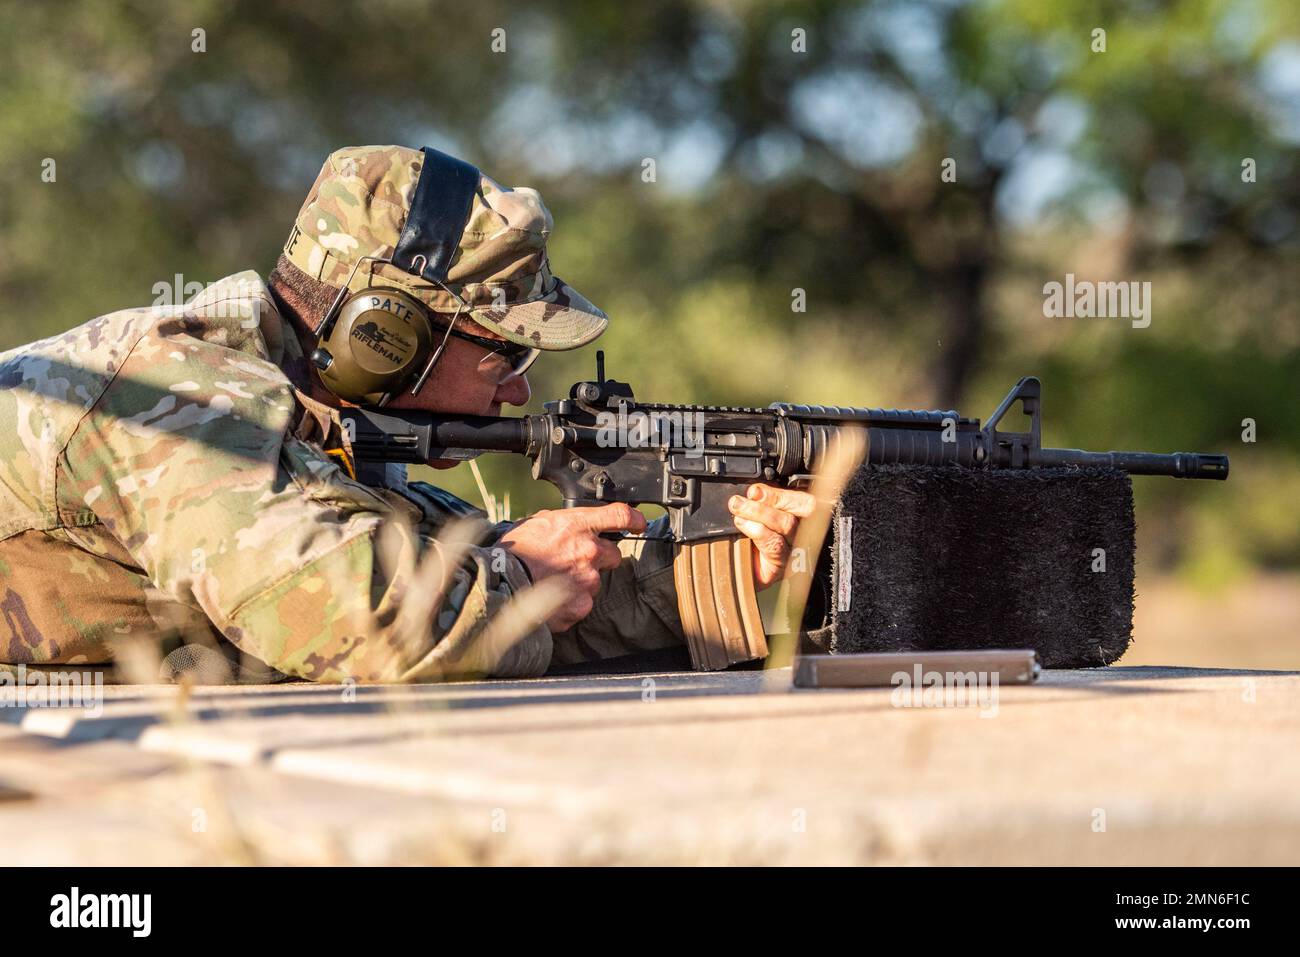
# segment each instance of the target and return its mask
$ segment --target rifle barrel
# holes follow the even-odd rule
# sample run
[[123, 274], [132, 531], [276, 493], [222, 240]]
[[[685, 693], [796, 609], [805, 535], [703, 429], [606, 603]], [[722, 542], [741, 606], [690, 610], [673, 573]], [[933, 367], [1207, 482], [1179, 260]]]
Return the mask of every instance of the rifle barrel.
[[447, 450], [480, 450], [526, 452], [528, 445], [528, 418], [477, 416], [442, 416], [420, 411], [390, 410], [380, 411], [361, 408], [347, 408], [341, 414], [345, 428], [349, 429], [353, 452], [359, 460], [418, 464], [442, 457]]
[[1180, 478], [1226, 480], [1229, 472], [1228, 456], [1220, 454], [1176, 452], [1168, 454], [1126, 451], [1092, 452], [1073, 449], [1043, 448], [1030, 452], [1031, 463], [1040, 467], [1075, 466], [1119, 468], [1131, 474], [1171, 476]]

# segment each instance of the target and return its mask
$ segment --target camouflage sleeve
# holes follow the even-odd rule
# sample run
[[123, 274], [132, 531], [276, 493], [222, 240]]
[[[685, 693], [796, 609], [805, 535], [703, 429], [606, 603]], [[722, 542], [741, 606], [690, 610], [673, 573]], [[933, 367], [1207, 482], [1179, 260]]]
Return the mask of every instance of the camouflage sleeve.
[[619, 543], [625, 559], [616, 567], [603, 573], [601, 587], [591, 613], [571, 629], [553, 636], [552, 665], [574, 664], [685, 644], [685, 640], [679, 615], [673, 573], [673, 545], [668, 539], [668, 519], [664, 517], [649, 523], [644, 539]]
[[161, 323], [126, 358], [109, 387], [76, 428], [59, 461], [57, 496], [62, 513], [74, 524], [102, 523], [163, 593], [199, 609], [241, 650], [283, 672], [311, 680], [434, 680], [468, 674], [531, 675], [546, 670], [552, 638], [543, 625], [515, 639], [489, 634], [488, 618], [528, 582], [520, 563], [500, 550], [469, 549], [453, 570], [445, 598], [416, 638], [400, 610], [411, 585], [410, 568], [422, 558], [441, 562], [446, 550], [414, 525], [390, 521], [397, 506], [381, 493], [346, 478], [325, 454], [288, 431], [296, 407], [289, 388], [276, 366], [239, 352], [168, 335]]

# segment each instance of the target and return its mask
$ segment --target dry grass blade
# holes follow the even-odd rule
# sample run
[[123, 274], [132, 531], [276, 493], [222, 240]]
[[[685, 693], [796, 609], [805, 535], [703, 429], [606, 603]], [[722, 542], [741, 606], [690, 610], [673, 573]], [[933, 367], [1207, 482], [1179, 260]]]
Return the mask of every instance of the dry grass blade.
[[436, 615], [450, 589], [455, 572], [463, 563], [469, 551], [482, 537], [484, 525], [479, 519], [465, 518], [451, 521], [441, 530], [436, 540], [425, 542], [425, 553], [409, 576], [410, 586], [406, 591], [392, 628], [392, 645], [395, 655], [388, 667], [397, 669], [395, 673], [390, 671], [385, 680], [396, 681], [405, 669], [404, 663], [416, 660], [422, 655], [429, 641]]
[[816, 556], [820, 555], [840, 494], [865, 457], [868, 449], [867, 432], [862, 428], [844, 427], [837, 430], [835, 437], [829, 444], [821, 466], [814, 475], [810, 490], [817, 502], [812, 515], [799, 521], [792, 554], [805, 556], [800, 571], [787, 573], [780, 583], [776, 604], [778, 620], [785, 623], [783, 632], [769, 637], [769, 654], [764, 669], [783, 667], [791, 664], [798, 641], [799, 632], [816, 568]]
[[503, 519], [498, 514], [498, 508], [496, 496], [489, 492], [476, 461], [471, 458], [468, 463], [479, 490], [489, 522], [494, 524]]
[[[230, 807], [218, 778], [218, 772], [193, 755], [183, 754], [178, 758], [186, 773], [169, 782], [162, 791], [163, 799], [158, 809], [159, 817], [165, 819], [174, 807], [188, 804], [203, 810], [207, 821], [206, 831], [211, 841], [211, 849], [217, 862], [245, 866], [267, 863], [268, 857], [265, 849], [259, 847], [239, 824]], [[116, 644], [114, 651], [115, 666], [121, 678], [129, 684], [159, 685], [162, 660], [158, 638], [141, 638]], [[171, 695], [170, 706], [161, 710], [159, 715], [163, 722], [174, 728], [185, 726], [195, 720], [190, 706], [195, 686], [195, 673], [187, 672], [179, 675], [174, 686], [157, 689], [164, 696]], [[203, 644], [195, 637], [195, 644]]]
[[367, 680], [386, 683], [438, 681], [492, 674], [515, 646], [564, 603], [568, 587], [551, 582], [521, 591], [494, 612], [485, 628], [464, 647], [430, 649], [437, 618], [472, 550], [481, 541], [487, 525], [478, 518], [456, 518], [441, 528], [436, 539], [421, 538], [419, 531], [399, 516], [386, 517], [376, 532], [376, 563], [385, 579], [394, 582], [389, 598], [377, 610], [361, 609], [350, 626], [377, 639], [366, 663]]
[[515, 646], [562, 606], [570, 594], [571, 586], [554, 578], [546, 579], [515, 595], [498, 609], [476, 640], [462, 648], [461, 653], [442, 659], [439, 680], [461, 680], [479, 678], [499, 672], [503, 663]]
[[117, 676], [123, 683], [151, 685], [159, 683], [163, 659], [159, 647], [160, 635], [156, 637], [139, 637], [115, 642], [113, 648], [113, 659]]

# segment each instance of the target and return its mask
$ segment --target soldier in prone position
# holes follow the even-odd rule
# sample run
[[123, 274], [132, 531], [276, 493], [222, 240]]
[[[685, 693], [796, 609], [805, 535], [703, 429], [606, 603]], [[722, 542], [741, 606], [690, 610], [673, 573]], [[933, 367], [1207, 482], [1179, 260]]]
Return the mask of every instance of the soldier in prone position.
[[[345, 404], [488, 415], [529, 401], [528, 368], [541, 352], [578, 348], [597, 338], [608, 323], [604, 313], [550, 272], [546, 249], [552, 218], [535, 190], [505, 188], [469, 165], [435, 151], [386, 146], [340, 149], [327, 159], [267, 280], [249, 270], [216, 282], [186, 305], [122, 310], [0, 356], [0, 661], [10, 664], [109, 664], [121, 642], [142, 637], [161, 642], [164, 654], [185, 642], [219, 648], [249, 679], [432, 680], [463, 675], [532, 676], [549, 668], [683, 644], [664, 525], [623, 504], [542, 512], [496, 529], [463, 556], [421, 642], [397, 642], [393, 628], [411, 576], [380, 559], [380, 526], [394, 527], [407, 558], [439, 560], [439, 529], [473, 507], [429, 483], [407, 482], [405, 466], [357, 467], [336, 411]], [[799, 518], [812, 514], [808, 493], [758, 485], [733, 501], [736, 529], [753, 540], [755, 584], [764, 588], [781, 576]], [[532, 581], [554, 578], [567, 585], [567, 602], [507, 649], [484, 649], [482, 637], [493, 614]], [[623, 530], [643, 537], [615, 544], [599, 535]]]

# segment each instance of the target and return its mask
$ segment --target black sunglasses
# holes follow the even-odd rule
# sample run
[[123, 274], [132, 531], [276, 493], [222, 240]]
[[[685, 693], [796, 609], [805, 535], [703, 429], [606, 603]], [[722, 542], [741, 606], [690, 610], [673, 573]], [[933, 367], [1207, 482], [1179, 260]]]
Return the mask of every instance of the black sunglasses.
[[490, 371], [500, 381], [513, 376], [523, 375], [527, 371], [540, 355], [540, 350], [513, 342], [478, 336], [455, 329], [454, 324], [451, 328], [435, 325], [435, 329], [455, 338], [475, 344], [489, 351], [480, 362], [480, 366], [495, 365], [501, 367]]
[[[478, 336], [457, 330], [453, 326], [449, 331], [452, 337], [477, 344], [494, 352], [500, 353], [508, 358], [521, 357], [534, 350], [530, 347], [507, 341]], [[448, 332], [447, 327], [435, 324], [431, 324], [436, 329], [444, 334]]]

